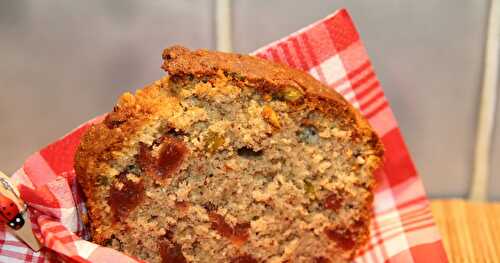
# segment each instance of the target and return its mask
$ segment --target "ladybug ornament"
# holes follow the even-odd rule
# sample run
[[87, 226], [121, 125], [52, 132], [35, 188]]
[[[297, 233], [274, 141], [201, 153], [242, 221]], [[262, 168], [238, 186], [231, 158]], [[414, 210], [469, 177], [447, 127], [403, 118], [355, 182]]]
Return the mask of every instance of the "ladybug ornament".
[[25, 242], [32, 250], [37, 251], [41, 249], [41, 245], [40, 243], [33, 233], [31, 222], [28, 215], [27, 206], [19, 196], [19, 193], [15, 187], [10, 183], [10, 178], [1, 172], [0, 173], [0, 224], [6, 224], [11, 233], [17, 236], [21, 240]]
[[18, 207], [14, 202], [14, 201], [7, 197], [7, 196], [0, 194], [0, 223], [6, 224], [13, 229], [16, 230], [20, 229], [24, 225], [25, 221], [21, 212]]

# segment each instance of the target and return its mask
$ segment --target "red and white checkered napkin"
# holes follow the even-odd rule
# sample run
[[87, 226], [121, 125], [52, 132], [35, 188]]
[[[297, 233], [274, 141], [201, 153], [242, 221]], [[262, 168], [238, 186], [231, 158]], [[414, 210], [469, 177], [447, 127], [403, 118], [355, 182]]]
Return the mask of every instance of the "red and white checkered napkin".
[[[381, 137], [386, 149], [385, 166], [376, 174], [378, 183], [375, 196], [374, 217], [371, 226], [371, 240], [355, 262], [448, 262], [438, 232], [434, 223], [424, 189], [401, 136], [399, 128], [381, 88], [362, 43], [347, 11], [341, 10], [332, 15], [274, 43], [256, 51], [254, 55], [286, 64], [306, 71], [333, 89], [339, 92], [350, 102], [361, 111]], [[68, 135], [31, 156], [12, 177], [18, 182], [22, 198], [30, 205], [31, 217], [37, 228], [37, 234], [47, 248], [38, 253], [34, 253], [8, 233], [0, 230], [0, 262], [42, 262], [63, 259], [83, 262], [135, 262], [135, 260], [118, 252], [83, 240], [78, 236], [87, 237], [78, 214], [85, 209], [75, 182], [75, 175], [73, 169], [73, 156], [82, 134], [93, 123], [102, 120], [98, 118], [83, 125]]]

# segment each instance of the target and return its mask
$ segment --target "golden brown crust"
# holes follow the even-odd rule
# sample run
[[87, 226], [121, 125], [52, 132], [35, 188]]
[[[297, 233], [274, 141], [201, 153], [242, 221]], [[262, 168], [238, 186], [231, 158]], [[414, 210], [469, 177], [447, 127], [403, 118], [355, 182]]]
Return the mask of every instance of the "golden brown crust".
[[279, 90], [290, 86], [299, 88], [310, 96], [317, 96], [326, 99], [348, 104], [340, 94], [334, 92], [306, 73], [302, 71], [256, 57], [253, 56], [204, 50], [203, 49], [192, 51], [181, 46], [174, 46], [164, 50], [163, 55], [164, 63], [162, 67], [172, 76], [179, 75], [192, 75], [197, 77], [217, 75], [220, 70], [226, 73], [233, 74], [248, 81], [251, 85], [257, 88], [267, 90]]

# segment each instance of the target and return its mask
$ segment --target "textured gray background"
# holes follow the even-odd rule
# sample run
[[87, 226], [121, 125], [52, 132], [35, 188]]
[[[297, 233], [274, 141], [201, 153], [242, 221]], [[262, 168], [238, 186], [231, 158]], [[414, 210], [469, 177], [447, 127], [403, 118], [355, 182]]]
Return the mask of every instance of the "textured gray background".
[[[111, 109], [117, 96], [124, 91], [139, 88], [164, 74], [160, 68], [162, 48], [174, 43], [181, 43], [189, 47], [215, 48], [214, 13], [214, 2], [205, 0], [173, 1], [16, 1], [0, 0], [0, 89], [0, 167], [10, 173], [18, 167], [27, 155], [65, 133], [86, 120]], [[393, 108], [428, 192], [435, 197], [465, 197], [469, 186], [482, 70], [483, 52], [489, 0], [472, 1], [458, 0], [400, 1], [391, 0], [329, 1], [273, 0], [263, 1], [233, 0], [233, 48], [239, 52], [249, 52], [269, 42], [277, 39], [329, 14], [340, 7], [347, 7], [357, 24], [380, 79]], [[496, 162], [493, 167], [490, 193], [500, 193], [500, 163]], [[500, 161], [500, 128], [497, 128], [493, 157]]]

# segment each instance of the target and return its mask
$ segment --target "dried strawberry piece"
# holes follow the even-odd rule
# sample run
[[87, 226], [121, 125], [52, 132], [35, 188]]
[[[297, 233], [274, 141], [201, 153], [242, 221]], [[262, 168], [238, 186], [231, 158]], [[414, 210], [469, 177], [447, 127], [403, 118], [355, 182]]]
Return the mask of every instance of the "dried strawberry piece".
[[231, 238], [233, 235], [233, 230], [231, 226], [225, 221], [224, 217], [216, 213], [211, 212], [210, 214], [209, 212], [209, 218], [211, 222], [211, 225], [212, 229], [216, 230], [220, 235], [227, 238]]
[[333, 229], [329, 228], [324, 228], [324, 232], [330, 240], [335, 241], [337, 245], [345, 250], [349, 250], [353, 249], [356, 245], [356, 237], [355, 233], [348, 229], [343, 229], [337, 228]]
[[173, 243], [166, 241], [160, 241], [159, 245], [159, 249], [160, 255], [162, 259], [162, 263], [185, 263], [187, 262], [182, 252], [182, 248], [179, 244]]
[[212, 223], [210, 226], [222, 236], [232, 241], [235, 246], [240, 246], [244, 244], [249, 238], [249, 234], [250, 224], [248, 223], [240, 223], [236, 224], [234, 228], [229, 225], [225, 220], [223, 216], [213, 212], [209, 212], [209, 218]]
[[343, 200], [343, 197], [337, 193], [330, 193], [332, 194], [328, 195], [324, 201], [324, 207], [331, 210], [336, 211], [340, 208], [341, 208]]
[[108, 203], [113, 213], [113, 217], [115, 222], [124, 220], [132, 210], [138, 206], [142, 202], [144, 198], [144, 193], [145, 189], [142, 181], [134, 182], [127, 179], [127, 173], [122, 173], [117, 176], [116, 180], [123, 185], [120, 189], [111, 186], [110, 193], [108, 200]]
[[240, 223], [236, 224], [233, 230], [233, 236], [230, 238], [233, 243], [237, 246], [241, 246], [242, 245], [248, 240], [249, 236], [250, 223]]
[[332, 262], [328, 259], [324, 257], [316, 257], [314, 260], [315, 263], [329, 263]]
[[173, 137], [164, 137], [162, 140], [162, 145], [157, 159], [152, 154], [152, 150], [146, 145], [142, 143], [140, 144], [139, 153], [137, 157], [137, 161], [143, 171], [150, 175], [158, 176], [160, 179], [169, 178], [177, 171], [186, 157], [189, 150], [182, 140], [177, 139]]
[[148, 174], [155, 173], [157, 170], [157, 162], [156, 158], [153, 157], [151, 150], [146, 144], [142, 143], [140, 143], [139, 148], [139, 152], [136, 158], [137, 158], [137, 162], [143, 171], [147, 173]]
[[187, 213], [190, 205], [189, 206], [189, 202], [183, 201], [179, 201], [175, 203], [175, 207], [182, 213]]
[[161, 146], [158, 162], [159, 173], [160, 173], [162, 177], [167, 177], [167, 178], [171, 177], [173, 173], [177, 171], [177, 170], [181, 165], [187, 155], [188, 149], [183, 141], [172, 137], [165, 137], [162, 147]]
[[236, 257], [231, 260], [231, 263], [258, 263], [258, 261], [251, 256], [247, 254], [244, 254], [244, 255]]

